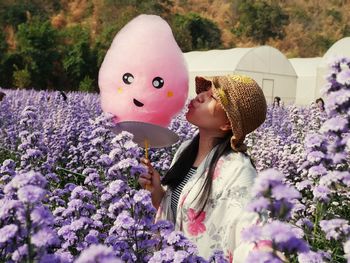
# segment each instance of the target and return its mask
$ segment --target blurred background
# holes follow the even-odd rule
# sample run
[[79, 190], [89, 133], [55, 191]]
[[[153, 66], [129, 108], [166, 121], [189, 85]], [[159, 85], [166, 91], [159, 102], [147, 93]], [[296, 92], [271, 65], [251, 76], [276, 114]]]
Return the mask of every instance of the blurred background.
[[97, 77], [99, 68], [115, 34], [131, 19], [141, 13], [161, 15], [170, 25], [176, 39], [183, 52], [252, 47], [266, 45], [276, 48], [288, 58], [321, 57], [337, 40], [350, 35], [350, 21], [348, 17], [350, 10], [350, 2], [346, 0], [310, 0], [302, 1], [246, 0], [159, 0], [32, 0], [0, 0], [0, 88], [33, 88], [39, 90], [84, 91], [98, 92]]

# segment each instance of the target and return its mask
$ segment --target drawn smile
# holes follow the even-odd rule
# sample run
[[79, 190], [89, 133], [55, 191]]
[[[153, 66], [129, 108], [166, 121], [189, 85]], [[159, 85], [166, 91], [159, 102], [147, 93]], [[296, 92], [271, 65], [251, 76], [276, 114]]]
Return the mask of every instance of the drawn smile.
[[133, 99], [134, 104], [138, 107], [141, 107], [145, 105], [141, 102], [135, 99]]

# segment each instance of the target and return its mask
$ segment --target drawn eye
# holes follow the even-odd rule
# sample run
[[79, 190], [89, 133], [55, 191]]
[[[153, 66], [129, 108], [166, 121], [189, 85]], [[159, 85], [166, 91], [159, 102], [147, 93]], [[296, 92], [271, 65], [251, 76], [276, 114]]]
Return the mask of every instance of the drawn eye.
[[134, 80], [134, 76], [130, 73], [125, 73], [123, 76], [123, 82], [126, 84], [130, 85]]
[[152, 82], [152, 84], [155, 88], [159, 89], [163, 87], [164, 83], [164, 80], [160, 77], [155, 77]]

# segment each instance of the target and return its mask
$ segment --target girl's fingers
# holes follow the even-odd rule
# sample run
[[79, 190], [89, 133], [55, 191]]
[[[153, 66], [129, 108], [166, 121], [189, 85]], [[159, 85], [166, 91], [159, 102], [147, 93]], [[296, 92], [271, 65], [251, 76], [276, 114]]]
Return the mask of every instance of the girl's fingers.
[[151, 165], [150, 164], [150, 161], [149, 160], [145, 158], [142, 158], [140, 159], [141, 163], [142, 163], [147, 166]]
[[151, 183], [151, 181], [147, 179], [142, 178], [138, 178], [140, 179], [138, 180], [140, 184], [140, 185], [144, 187], [144, 186], [152, 184]]
[[142, 174], [141, 173], [140, 178], [147, 179], [151, 179], [152, 177], [152, 175], [148, 173], [149, 174]]

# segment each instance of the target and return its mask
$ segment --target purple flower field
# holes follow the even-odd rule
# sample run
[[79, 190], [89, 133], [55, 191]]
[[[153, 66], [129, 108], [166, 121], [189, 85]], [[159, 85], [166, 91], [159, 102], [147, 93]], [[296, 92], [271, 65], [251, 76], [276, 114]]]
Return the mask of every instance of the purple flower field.
[[[167, 221], [154, 222], [155, 212], [148, 191], [139, 188], [136, 177], [145, 170], [139, 162], [145, 151], [132, 142], [132, 135], [125, 132], [115, 135], [110, 131], [112, 117], [102, 113], [98, 95], [81, 93], [68, 93], [66, 101], [59, 92], [25, 90], [2, 90], [8, 95], [0, 103], [0, 262], [229, 262], [220, 251], [215, 251], [209, 260], [198, 256], [196, 246], [190, 242]], [[248, 210], [258, 213], [262, 223], [243, 230], [242, 235], [247, 242], [254, 242], [257, 248], [268, 239], [271, 249], [257, 249], [252, 251], [247, 259], [250, 263], [269, 262], [350, 262], [350, 59], [338, 59], [332, 65], [324, 91], [327, 111], [323, 112], [314, 104], [307, 107], [288, 106], [275, 108], [269, 107], [266, 121], [259, 129], [248, 136], [246, 142], [259, 174], [253, 189], [254, 200], [247, 206]], [[186, 122], [183, 112], [172, 121], [170, 128], [179, 135], [180, 141], [171, 147], [159, 150], [150, 149], [149, 157], [156, 169], [164, 174], [169, 167], [174, 153], [182, 141], [192, 138], [197, 129]]]

